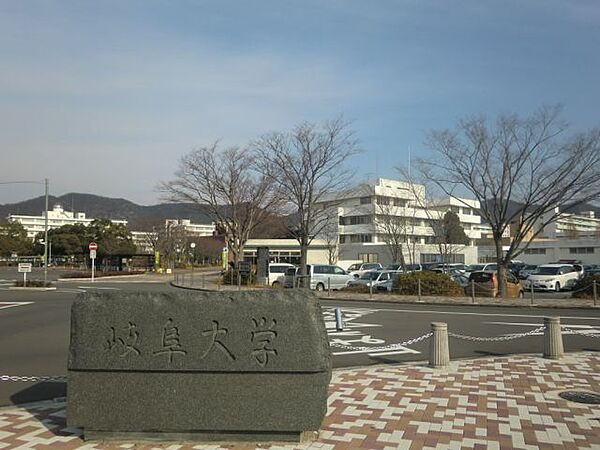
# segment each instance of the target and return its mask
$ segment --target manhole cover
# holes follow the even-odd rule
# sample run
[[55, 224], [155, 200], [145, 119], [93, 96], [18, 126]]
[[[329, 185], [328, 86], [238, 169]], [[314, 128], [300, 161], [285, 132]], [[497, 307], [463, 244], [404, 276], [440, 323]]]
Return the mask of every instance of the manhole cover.
[[582, 391], [566, 391], [559, 393], [559, 396], [564, 399], [570, 401], [587, 404], [600, 404], [600, 394], [590, 392]]

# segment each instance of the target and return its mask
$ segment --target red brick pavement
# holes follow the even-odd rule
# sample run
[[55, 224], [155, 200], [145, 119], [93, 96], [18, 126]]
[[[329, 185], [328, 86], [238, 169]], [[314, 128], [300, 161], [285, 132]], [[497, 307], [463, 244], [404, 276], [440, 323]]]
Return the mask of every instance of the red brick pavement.
[[49, 402], [0, 410], [0, 449], [170, 449], [237, 449], [260, 448], [283, 449], [295, 448], [314, 449], [553, 449], [600, 449], [600, 406], [574, 403], [561, 399], [556, 393], [568, 389], [600, 392], [600, 354], [596, 353], [569, 354], [558, 362], [531, 356], [523, 356], [454, 362], [448, 370], [435, 370], [416, 365], [383, 366], [335, 371], [330, 389], [329, 408], [317, 441], [310, 444], [292, 446], [167, 444], [163, 445], [86, 443], [80, 439], [81, 430], [66, 428], [64, 403]]

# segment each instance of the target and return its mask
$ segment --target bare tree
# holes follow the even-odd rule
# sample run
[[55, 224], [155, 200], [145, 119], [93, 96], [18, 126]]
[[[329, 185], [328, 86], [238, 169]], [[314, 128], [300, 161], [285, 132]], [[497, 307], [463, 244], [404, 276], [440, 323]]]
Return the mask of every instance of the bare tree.
[[321, 126], [309, 123], [302, 123], [289, 132], [276, 132], [265, 135], [252, 143], [251, 147], [257, 151], [258, 155], [256, 159], [258, 170], [278, 186], [296, 219], [296, 223], [290, 227], [290, 232], [299, 242], [301, 254], [300, 268], [302, 274], [306, 274], [307, 254], [308, 248], [313, 239], [326, 227], [332, 206], [347, 187], [352, 178], [352, 172], [344, 166], [347, 159], [357, 152], [357, 143], [353, 133], [342, 119], [324, 122]]
[[375, 208], [377, 229], [377, 233], [381, 235], [384, 242], [389, 252], [393, 262], [401, 264], [403, 270], [407, 269], [404, 254], [404, 246], [408, 248], [410, 233], [414, 226], [406, 206], [407, 200], [388, 197], [384, 198], [375, 197]]
[[190, 202], [199, 205], [206, 205], [212, 218], [225, 233], [227, 245], [233, 256], [236, 264], [243, 259], [244, 247], [251, 233], [268, 214], [276, 211], [281, 203], [272, 178], [258, 173], [253, 170], [256, 156], [251, 152], [234, 147], [219, 152], [217, 142], [211, 146], [199, 148], [182, 157], [174, 181], [164, 182], [159, 186], [168, 201]]
[[[429, 134], [427, 142], [436, 155], [428, 160], [420, 159], [420, 171], [450, 196], [466, 191], [480, 202], [482, 218], [491, 225], [499, 274], [501, 295], [506, 296], [506, 268], [510, 261], [526, 249], [531, 241], [560, 216], [558, 207], [568, 205], [576, 206], [600, 198], [600, 129], [596, 129], [561, 140], [567, 126], [559, 119], [560, 107], [544, 107], [529, 117], [521, 118], [515, 115], [501, 115], [492, 126], [482, 116], [460, 121], [455, 130], [434, 131]], [[510, 224], [511, 240], [508, 250], [504, 251], [502, 247], [502, 236]]]
[[328, 263], [332, 265], [337, 263], [339, 252], [339, 222], [337, 214], [330, 214], [325, 225], [322, 230], [321, 235], [326, 243], [326, 247], [328, 256]]

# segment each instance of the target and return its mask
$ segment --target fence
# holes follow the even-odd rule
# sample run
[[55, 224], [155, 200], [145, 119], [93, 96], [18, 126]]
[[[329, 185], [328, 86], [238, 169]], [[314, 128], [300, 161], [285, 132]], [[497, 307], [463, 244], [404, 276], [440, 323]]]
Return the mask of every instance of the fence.
[[[559, 317], [546, 317], [544, 321], [544, 325], [523, 333], [516, 333], [508, 335], [491, 337], [471, 336], [460, 333], [449, 332], [446, 322], [431, 322], [431, 331], [420, 336], [405, 340], [399, 343], [378, 347], [365, 347], [351, 346], [333, 342], [331, 346], [353, 351], [368, 351], [373, 352], [390, 351], [430, 339], [429, 354], [429, 366], [436, 368], [442, 368], [447, 367], [450, 361], [449, 338], [477, 342], [492, 342], [509, 341], [544, 333], [543, 352], [544, 358], [553, 359], [559, 359], [564, 355], [563, 332], [593, 338], [600, 338], [600, 335], [587, 333], [567, 328], [561, 327]], [[343, 330], [343, 317], [339, 308], [336, 308], [335, 318], [337, 331]]]
[[[545, 317], [543, 325], [526, 332], [494, 337], [472, 336], [461, 333], [450, 332], [446, 323], [440, 322], [431, 322], [431, 331], [419, 336], [398, 343], [377, 347], [367, 347], [353, 346], [330, 342], [330, 346], [353, 351], [363, 351], [367, 350], [372, 352], [391, 351], [424, 341], [430, 340], [429, 353], [429, 365], [434, 368], [447, 368], [450, 362], [449, 338], [475, 342], [493, 342], [508, 341], [537, 335], [543, 332], [544, 337], [542, 350], [544, 359], [559, 359], [564, 355], [563, 332], [570, 334], [583, 336], [598, 339], [600, 335], [596, 334], [590, 334], [560, 326], [560, 317]], [[67, 382], [67, 376], [34, 376], [0, 375], [0, 382]], [[336, 307], [335, 314], [336, 330], [343, 331], [344, 327], [342, 310]]]

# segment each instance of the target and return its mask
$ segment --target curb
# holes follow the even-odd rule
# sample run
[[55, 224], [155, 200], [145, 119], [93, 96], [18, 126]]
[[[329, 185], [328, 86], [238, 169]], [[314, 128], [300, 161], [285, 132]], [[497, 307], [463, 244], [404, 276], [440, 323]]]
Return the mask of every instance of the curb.
[[[325, 297], [319, 296], [319, 300], [326, 300], [335, 301], [335, 300], [352, 302], [373, 303], [399, 304], [412, 305], [428, 305], [451, 306], [462, 306], [485, 307], [510, 308], [536, 308], [559, 309], [574, 309], [599, 310], [600, 306], [586, 305], [545, 305], [537, 303], [532, 304], [503, 304], [477, 303], [449, 303], [424, 300], [420, 301], [413, 301], [389, 299], [363, 299], [353, 298]], [[542, 300], [553, 300], [551, 299], [539, 299]]]
[[[418, 301], [413, 301], [397, 299], [375, 298], [369, 299], [331, 297], [317, 296], [321, 300], [352, 302], [397, 304], [408, 305], [427, 305], [454, 306], [466, 307], [464, 306], [481, 307], [512, 308], [534, 308], [557, 309], [571, 309], [594, 310], [599, 310], [600, 306], [588, 305], [545, 305], [537, 303], [531, 304], [507, 304], [497, 303], [499, 304], [465, 302], [457, 303], [450, 303], [426, 300]], [[173, 287], [180, 289], [205, 292], [219, 292], [213, 289], [200, 288], [175, 284], [172, 280], [169, 284]], [[553, 299], [538, 299], [541, 300], [548, 300], [553, 301]]]

